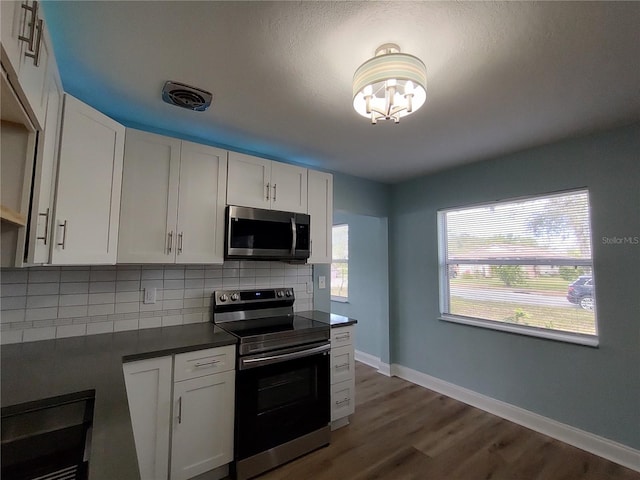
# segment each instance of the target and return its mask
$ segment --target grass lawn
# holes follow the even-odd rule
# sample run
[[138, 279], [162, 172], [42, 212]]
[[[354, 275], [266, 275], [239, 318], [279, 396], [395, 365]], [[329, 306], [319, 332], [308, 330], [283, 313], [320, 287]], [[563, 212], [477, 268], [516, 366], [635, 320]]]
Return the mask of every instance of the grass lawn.
[[[595, 335], [595, 317], [594, 312], [589, 312], [576, 306], [570, 305], [566, 307], [554, 307], [530, 305], [522, 305], [515, 303], [509, 303], [479, 300], [470, 300], [452, 295], [450, 303], [450, 313], [460, 315], [515, 324], [552, 329], [556, 330]], [[522, 313], [518, 318], [516, 310]]]

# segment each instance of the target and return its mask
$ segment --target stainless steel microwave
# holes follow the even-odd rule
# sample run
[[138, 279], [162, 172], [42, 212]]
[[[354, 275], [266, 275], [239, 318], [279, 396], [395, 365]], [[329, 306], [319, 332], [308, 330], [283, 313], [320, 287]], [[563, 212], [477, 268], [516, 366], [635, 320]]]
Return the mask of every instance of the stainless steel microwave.
[[269, 210], [236, 206], [228, 206], [226, 210], [225, 259], [281, 260], [286, 261], [304, 262], [310, 255], [310, 216], [306, 214]]

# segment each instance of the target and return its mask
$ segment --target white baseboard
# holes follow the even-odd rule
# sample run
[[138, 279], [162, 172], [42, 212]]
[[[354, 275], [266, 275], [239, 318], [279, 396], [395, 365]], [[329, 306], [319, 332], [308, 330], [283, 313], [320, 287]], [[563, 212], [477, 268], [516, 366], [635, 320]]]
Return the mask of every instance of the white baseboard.
[[361, 351], [355, 350], [355, 360], [377, 369], [379, 374], [380, 373], [386, 376], [391, 376], [391, 368], [389, 364], [382, 362], [379, 358], [367, 353]]
[[391, 364], [390, 373], [411, 382], [455, 399], [493, 414], [601, 457], [636, 471], [640, 472], [640, 451], [616, 442], [559, 422], [513, 405], [492, 398], [398, 364]]

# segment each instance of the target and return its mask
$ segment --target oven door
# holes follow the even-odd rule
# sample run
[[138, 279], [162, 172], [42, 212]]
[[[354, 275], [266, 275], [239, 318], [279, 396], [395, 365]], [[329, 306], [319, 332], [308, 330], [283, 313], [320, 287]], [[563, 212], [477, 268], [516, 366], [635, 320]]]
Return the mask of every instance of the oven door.
[[240, 358], [236, 381], [236, 458], [241, 460], [327, 426], [330, 421], [330, 398], [329, 359], [330, 343], [324, 342], [320, 344], [315, 344]]

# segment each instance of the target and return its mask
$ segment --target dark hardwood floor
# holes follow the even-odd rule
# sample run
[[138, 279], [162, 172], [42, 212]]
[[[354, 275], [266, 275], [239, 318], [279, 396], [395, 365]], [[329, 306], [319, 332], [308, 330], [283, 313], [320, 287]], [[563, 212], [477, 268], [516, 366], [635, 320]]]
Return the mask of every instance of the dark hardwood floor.
[[356, 413], [352, 416], [350, 425], [332, 433], [332, 444], [260, 476], [258, 480], [427, 480], [455, 479], [466, 480], [575, 480], [640, 480], [640, 474], [631, 470], [478, 409], [395, 377], [389, 378], [379, 374], [372, 368], [357, 362], [356, 371]]

